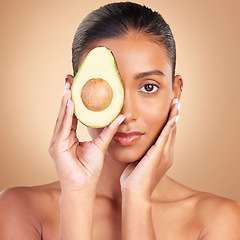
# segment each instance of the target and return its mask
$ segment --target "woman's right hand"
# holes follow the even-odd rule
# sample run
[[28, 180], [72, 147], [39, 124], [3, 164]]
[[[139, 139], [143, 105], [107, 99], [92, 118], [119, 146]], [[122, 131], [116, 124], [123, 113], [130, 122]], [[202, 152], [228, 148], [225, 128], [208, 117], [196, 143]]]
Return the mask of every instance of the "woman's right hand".
[[95, 139], [89, 142], [79, 142], [76, 132], [78, 120], [74, 114], [74, 104], [71, 100], [71, 91], [70, 89], [71, 85], [70, 81], [67, 81], [65, 91], [62, 100], [58, 118], [55, 127], [49, 148], [49, 152], [55, 163], [57, 173], [62, 189], [72, 190], [95, 189], [103, 164], [105, 153], [112, 138], [117, 131], [118, 127], [124, 119], [124, 115], [119, 115], [109, 126], [105, 127], [99, 136]]

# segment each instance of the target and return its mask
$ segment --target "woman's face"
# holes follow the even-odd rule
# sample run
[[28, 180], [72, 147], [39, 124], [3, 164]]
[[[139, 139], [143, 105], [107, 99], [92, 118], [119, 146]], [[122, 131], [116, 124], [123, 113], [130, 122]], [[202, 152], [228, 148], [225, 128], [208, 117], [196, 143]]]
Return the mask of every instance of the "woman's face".
[[[170, 108], [171, 101], [173, 97], [172, 86], [172, 69], [170, 61], [164, 48], [160, 46], [141, 34], [129, 34], [119, 38], [102, 40], [98, 42], [93, 47], [104, 46], [111, 50], [115, 58], [120, 76], [124, 87], [125, 94], [123, 107], [121, 111], [126, 117], [123, 123], [120, 125], [117, 133], [110, 143], [107, 153], [112, 159], [122, 162], [128, 163], [140, 160], [152, 144], [153, 144], [166, 123]], [[102, 129], [87, 128], [92, 138], [96, 138], [100, 133]]]

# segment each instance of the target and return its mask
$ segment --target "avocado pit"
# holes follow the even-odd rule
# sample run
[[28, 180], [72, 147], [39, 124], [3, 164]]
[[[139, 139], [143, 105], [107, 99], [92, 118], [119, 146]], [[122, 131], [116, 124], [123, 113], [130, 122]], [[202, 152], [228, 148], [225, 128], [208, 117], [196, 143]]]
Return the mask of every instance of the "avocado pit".
[[110, 104], [112, 100], [113, 96], [113, 92], [111, 87], [110, 86], [104, 79], [98, 78], [93, 78], [89, 80], [84, 84], [84, 85], [81, 92], [81, 97], [82, 101], [86, 108], [92, 111], [102, 111], [107, 108]]

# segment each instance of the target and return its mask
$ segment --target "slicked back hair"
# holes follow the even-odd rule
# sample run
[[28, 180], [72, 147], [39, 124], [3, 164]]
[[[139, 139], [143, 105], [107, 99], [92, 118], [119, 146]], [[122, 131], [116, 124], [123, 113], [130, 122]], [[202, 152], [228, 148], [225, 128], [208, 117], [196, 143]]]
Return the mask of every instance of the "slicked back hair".
[[164, 47], [172, 65], [172, 73], [173, 79], [175, 74], [176, 58], [176, 52], [175, 41], [171, 30], [169, 26], [158, 12], [153, 11], [149, 8], [132, 2], [119, 2], [105, 5], [87, 15], [80, 24], [75, 34], [72, 46], [72, 60], [74, 75], [77, 73], [79, 66], [79, 62], [84, 53], [89, 50], [93, 44], [100, 40], [121, 37], [132, 31], [143, 34], [151, 39], [151, 40]]

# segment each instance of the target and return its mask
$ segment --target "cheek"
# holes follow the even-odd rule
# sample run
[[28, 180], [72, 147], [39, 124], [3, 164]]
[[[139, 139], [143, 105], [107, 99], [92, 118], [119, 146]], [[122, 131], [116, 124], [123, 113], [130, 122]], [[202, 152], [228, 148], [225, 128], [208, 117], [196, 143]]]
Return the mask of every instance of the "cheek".
[[159, 131], [163, 129], [163, 128], [166, 123], [168, 116], [168, 108], [162, 109], [164, 108], [160, 108], [156, 109], [157, 108], [151, 108], [153, 109], [148, 109], [148, 114], [145, 115], [144, 121], [146, 125], [147, 125], [149, 130], [152, 130], [149, 132], [148, 130], [148, 135], [150, 132], [150, 135], [155, 137], [155, 136], [159, 134]]
[[[150, 104], [145, 101], [145, 102], [142, 103], [145, 105], [143, 109], [142, 107], [141, 115], [144, 121], [148, 126], [155, 127], [155, 126], [161, 128], [166, 121], [169, 113], [171, 98], [166, 98], [164, 99], [158, 99], [152, 103]], [[144, 108], [144, 112], [143, 110]]]

